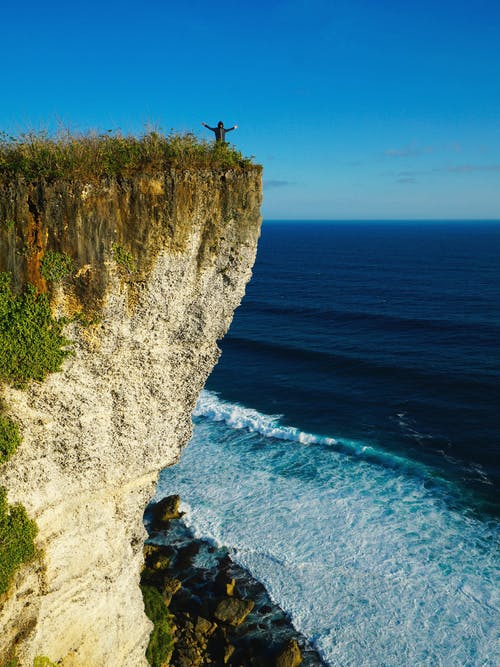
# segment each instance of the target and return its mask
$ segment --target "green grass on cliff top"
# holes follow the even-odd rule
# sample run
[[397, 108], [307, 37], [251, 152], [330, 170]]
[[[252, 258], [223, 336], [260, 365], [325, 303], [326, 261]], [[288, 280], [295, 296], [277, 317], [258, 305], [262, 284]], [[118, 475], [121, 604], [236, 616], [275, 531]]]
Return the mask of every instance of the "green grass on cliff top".
[[104, 177], [128, 177], [138, 173], [153, 173], [171, 168], [194, 169], [233, 169], [239, 171], [260, 169], [250, 158], [246, 158], [235, 148], [227, 144], [198, 140], [192, 133], [164, 135], [153, 130], [139, 137], [110, 132], [103, 133], [73, 134], [69, 132], [61, 132], [54, 136], [43, 133], [26, 133], [16, 137], [0, 132], [0, 179], [9, 180], [19, 175], [29, 181], [44, 179], [48, 181], [59, 179], [78, 179], [89, 181]]

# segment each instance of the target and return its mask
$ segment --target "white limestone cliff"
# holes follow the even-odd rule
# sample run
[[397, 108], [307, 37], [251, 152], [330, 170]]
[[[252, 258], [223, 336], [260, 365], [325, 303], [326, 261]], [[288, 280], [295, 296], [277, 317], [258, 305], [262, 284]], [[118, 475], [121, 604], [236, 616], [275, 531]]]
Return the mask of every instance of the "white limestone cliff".
[[[219, 356], [217, 342], [227, 330], [250, 277], [260, 230], [261, 176], [257, 168], [249, 173], [181, 174], [142, 179], [126, 186], [111, 182], [100, 188], [53, 186], [37, 198], [35, 221], [41, 242], [71, 252], [76, 261], [75, 279], [52, 290], [53, 309], [61, 314], [90, 310], [95, 321], [92, 325], [69, 324], [65, 331], [75, 352], [65, 360], [61, 372], [51, 374], [44, 383], [31, 383], [26, 391], [4, 386], [2, 401], [19, 426], [24, 441], [14, 456], [0, 470], [0, 485], [7, 487], [9, 503], [21, 502], [38, 525], [38, 559], [18, 571], [10, 591], [0, 601], [0, 664], [15, 645], [20, 667], [32, 666], [35, 656], [44, 655], [64, 666], [114, 667], [146, 665], [145, 652], [152, 624], [146, 619], [139, 583], [145, 535], [142, 518], [161, 468], [175, 463], [192, 432], [191, 413], [198, 395]], [[109, 249], [112, 238], [131, 248], [139, 269], [132, 275], [116, 262]], [[51, 228], [50, 215], [61, 217]]]

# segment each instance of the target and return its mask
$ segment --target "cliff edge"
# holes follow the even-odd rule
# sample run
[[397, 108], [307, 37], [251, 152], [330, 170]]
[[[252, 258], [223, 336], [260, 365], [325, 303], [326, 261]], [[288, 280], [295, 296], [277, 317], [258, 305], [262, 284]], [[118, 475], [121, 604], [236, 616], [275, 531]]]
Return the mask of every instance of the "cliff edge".
[[18, 425], [23, 441], [13, 456], [0, 468], [0, 486], [7, 489], [8, 503], [23, 503], [29, 517], [37, 522], [36, 558], [16, 571], [8, 591], [0, 597], [0, 663], [15, 652], [20, 665], [32, 667], [35, 656], [45, 655], [58, 664], [99, 667], [147, 665], [145, 654], [152, 625], [145, 615], [139, 583], [144, 541], [143, 513], [161, 468], [175, 463], [192, 433], [191, 413], [199, 393], [218, 358], [217, 340], [225, 335], [251, 274], [260, 230], [261, 169], [247, 163], [239, 167], [173, 167], [90, 179], [5, 178], [0, 186], [0, 271], [11, 274], [14, 293], [30, 282], [41, 293], [48, 292], [53, 314], [64, 321], [70, 352], [59, 371], [21, 389], [5, 381], [1, 388], [4, 413]]

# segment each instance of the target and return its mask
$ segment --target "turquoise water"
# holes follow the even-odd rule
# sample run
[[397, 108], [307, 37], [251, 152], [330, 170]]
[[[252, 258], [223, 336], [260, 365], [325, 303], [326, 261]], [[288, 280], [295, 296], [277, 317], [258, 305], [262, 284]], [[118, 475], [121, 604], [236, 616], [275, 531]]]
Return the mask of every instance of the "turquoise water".
[[184, 501], [188, 522], [198, 534], [228, 546], [234, 558], [265, 584], [272, 596], [332, 665], [500, 665], [498, 638], [500, 599], [498, 583], [498, 454], [500, 291], [497, 276], [500, 253], [500, 226], [480, 224], [395, 225], [377, 223], [346, 225], [265, 223], [254, 276], [228, 336], [222, 341], [223, 355], [195, 409], [195, 436], [177, 465], [162, 472], [157, 495], [179, 492]]

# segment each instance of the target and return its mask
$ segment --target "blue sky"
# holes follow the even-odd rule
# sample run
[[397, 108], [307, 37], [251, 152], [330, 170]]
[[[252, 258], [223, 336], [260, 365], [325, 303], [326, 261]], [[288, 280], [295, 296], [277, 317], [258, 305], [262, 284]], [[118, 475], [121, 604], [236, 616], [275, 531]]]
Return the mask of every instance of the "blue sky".
[[26, 2], [3, 7], [1, 49], [3, 99], [0, 110], [0, 129], [15, 133], [30, 128], [54, 128], [59, 122], [76, 130], [118, 128], [125, 132], [142, 132], [148, 122], [169, 130], [188, 130], [209, 138], [200, 122], [238, 124], [238, 130], [228, 136], [246, 155], [253, 155], [264, 165], [265, 197], [263, 211], [266, 218], [369, 219], [500, 218], [500, 2], [496, 0], [418, 0], [281, 0], [211, 3], [194, 1], [90, 2]]

